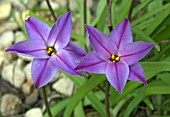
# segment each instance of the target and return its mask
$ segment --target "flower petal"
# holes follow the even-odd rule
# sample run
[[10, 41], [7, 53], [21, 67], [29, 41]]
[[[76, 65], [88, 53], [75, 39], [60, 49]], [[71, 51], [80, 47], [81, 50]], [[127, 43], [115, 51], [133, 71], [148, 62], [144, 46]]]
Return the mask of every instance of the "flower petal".
[[86, 25], [86, 29], [87, 29], [89, 35], [89, 39], [92, 46], [96, 52], [99, 57], [105, 60], [108, 60], [112, 54], [116, 54], [117, 52], [116, 45], [113, 44], [115, 43], [111, 42], [111, 41], [108, 36], [107, 36], [103, 33], [91, 26]]
[[129, 72], [129, 68], [127, 64], [123, 61], [122, 60], [116, 63], [112, 62], [109, 61], [106, 66], [106, 76], [111, 85], [117, 90], [118, 90], [120, 94], [121, 94], [124, 88], [128, 78]]
[[70, 41], [66, 47], [63, 49], [68, 50], [66, 51], [70, 53], [69, 54], [73, 57], [76, 62], [77, 62], [81, 61], [79, 60], [82, 59], [82, 56], [83, 58], [86, 54], [86, 51], [84, 50], [80, 47], [74, 43]]
[[49, 59], [34, 59], [32, 63], [32, 78], [35, 84], [35, 87], [38, 88], [39, 88], [45, 85], [54, 78], [55, 75], [58, 70], [58, 68], [54, 65], [51, 63]]
[[81, 72], [77, 71], [74, 71], [75, 67], [76, 67], [76, 63], [74, 61], [72, 57], [66, 50], [62, 49], [60, 49], [57, 53], [56, 55], [52, 56], [51, 62], [57, 66], [59, 68], [67, 73], [71, 74], [72, 75], [77, 75], [82, 76]]
[[46, 43], [47, 41], [50, 30], [50, 27], [48, 25], [41, 21], [36, 18], [32, 17], [29, 17], [25, 22], [25, 26], [29, 37], [31, 38], [29, 39], [41, 39], [45, 41]]
[[141, 65], [139, 64], [141, 63], [138, 63], [134, 64], [129, 67], [130, 71], [130, 74], [128, 80], [136, 81], [141, 82], [145, 85], [147, 84], [147, 80], [146, 82], [144, 71]]
[[122, 60], [126, 61], [128, 65], [132, 65], [132, 64], [136, 63], [146, 55], [155, 45], [156, 44], [153, 44], [145, 42], [134, 42], [126, 44], [122, 46], [121, 46], [118, 52], [119, 52], [119, 55]]
[[100, 74], [104, 74], [105, 72], [106, 66], [106, 62], [103, 60], [98, 56], [97, 55], [95, 51], [93, 51], [91, 52], [84, 57], [82, 59], [78, 65], [75, 69], [76, 70], [83, 70], [87, 72]]
[[48, 46], [55, 46], [56, 49], [60, 48], [64, 48], [69, 42], [71, 36], [72, 28], [71, 12], [69, 12], [65, 14], [60, 17], [56, 23], [53, 24], [55, 25], [53, 25], [49, 35], [47, 43], [48, 43]]
[[33, 39], [35, 40], [27, 40], [19, 42], [13, 45], [7, 49], [6, 48], [6, 52], [10, 52], [18, 54], [21, 54], [29, 56], [36, 58], [42, 59], [46, 58], [50, 58], [49, 57], [46, 51], [46, 46], [44, 41], [43, 40], [39, 40], [35, 39], [37, 40]]
[[111, 35], [109, 35], [112, 41], [116, 43], [117, 48], [119, 48], [121, 45], [132, 42], [132, 33], [129, 20], [128, 19], [124, 19], [124, 20], [120, 22], [110, 34]]

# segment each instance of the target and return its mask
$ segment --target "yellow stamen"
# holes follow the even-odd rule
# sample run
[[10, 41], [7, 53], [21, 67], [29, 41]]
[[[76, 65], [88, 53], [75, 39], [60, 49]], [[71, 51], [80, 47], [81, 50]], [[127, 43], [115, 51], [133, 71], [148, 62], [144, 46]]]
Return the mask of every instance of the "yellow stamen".
[[117, 55], [112, 54], [110, 58], [110, 61], [115, 62], [119, 62], [120, 61], [120, 57]]
[[48, 50], [47, 52], [49, 55], [51, 51]]
[[56, 51], [54, 47], [48, 47], [47, 50], [47, 54], [50, 56], [52, 56], [56, 54]]
[[49, 47], [48, 50], [49, 51], [53, 51], [53, 48]]
[[118, 61], [120, 60], [120, 57], [116, 57], [115, 60]]
[[52, 51], [51, 56], [55, 55], [54, 51], [53, 53]]

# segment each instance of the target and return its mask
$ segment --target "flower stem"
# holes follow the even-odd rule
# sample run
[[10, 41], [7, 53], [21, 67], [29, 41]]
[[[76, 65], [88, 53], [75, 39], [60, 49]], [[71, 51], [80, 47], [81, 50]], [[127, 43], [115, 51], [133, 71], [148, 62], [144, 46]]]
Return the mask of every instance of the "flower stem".
[[67, 0], [67, 11], [70, 11], [69, 4], [70, 4], [70, 0]]
[[[84, 0], [84, 23], [85, 25], [87, 21], [86, 18], [87, 20], [87, 15], [86, 11], [87, 7], [87, 2], [88, 1]], [[86, 37], [86, 28], [84, 26], [84, 37]]]
[[47, 96], [45, 86], [43, 86], [42, 89], [42, 93], [44, 104], [45, 102], [46, 110], [47, 112], [49, 117], [52, 117], [52, 113], [51, 113], [49, 105], [47, 100]]
[[110, 32], [113, 30], [111, 18], [111, 10], [112, 0], [107, 0], [107, 17], [108, 27]]
[[[112, 0], [108, 0], [106, 1], [107, 3], [107, 17], [108, 27], [110, 32], [113, 30], [111, 16], [111, 10]], [[109, 103], [109, 96], [110, 84], [107, 80], [106, 82], [106, 86], [105, 99], [106, 113], [107, 117], [110, 117]]]
[[[85, 0], [83, 1], [84, 15], [84, 38], [86, 38], [86, 30], [85, 25], [87, 22], [87, 0]], [[87, 53], [89, 50], [89, 42], [90, 41], [86, 40], [85, 49]]]
[[106, 82], [106, 86], [105, 99], [106, 113], [107, 117], [110, 117], [109, 102], [109, 96], [110, 84], [107, 80]]
[[46, 0], [46, 2], [51, 13], [55, 21], [57, 20], [57, 17], [56, 17], [53, 9], [52, 8], [49, 0]]
[[128, 15], [128, 18], [131, 22], [131, 17], [133, 9], [135, 6], [135, 0], [132, 0], [130, 8]]

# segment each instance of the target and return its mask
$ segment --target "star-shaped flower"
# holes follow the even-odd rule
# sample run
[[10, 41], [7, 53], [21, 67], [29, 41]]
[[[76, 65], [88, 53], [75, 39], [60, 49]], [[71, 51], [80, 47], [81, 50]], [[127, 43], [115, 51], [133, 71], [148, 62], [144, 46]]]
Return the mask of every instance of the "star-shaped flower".
[[76, 70], [83, 70], [92, 73], [102, 74], [106, 74], [106, 76], [111, 85], [117, 90], [118, 90], [121, 94], [123, 90], [126, 83], [128, 79], [137, 81], [142, 82], [146, 85], [146, 81], [145, 77], [144, 72], [141, 65], [137, 62], [141, 59], [156, 45], [145, 42], [132, 42], [132, 34], [130, 26], [130, 22], [126, 19], [125, 18], [122, 22], [117, 25], [115, 29], [111, 32], [109, 36], [107, 36], [103, 33], [94, 28], [94, 27], [86, 25], [86, 29], [87, 29], [89, 35], [89, 39], [94, 51], [91, 52], [84, 57], [83, 58], [75, 69]]
[[70, 42], [70, 38], [72, 31], [72, 27], [71, 12], [68, 12], [60, 17], [57, 22], [55, 22], [51, 29], [48, 25], [33, 17], [29, 17], [25, 22], [26, 29], [29, 37], [30, 37], [30, 40], [19, 42], [13, 45], [6, 50], [6, 52], [10, 52], [18, 54], [28, 55], [29, 56], [34, 57], [34, 59], [32, 65], [32, 78], [35, 84], [35, 88], [39, 88], [47, 84], [55, 75], [59, 68], [64, 71], [70, 74], [75, 75], [80, 75], [81, 77], [81, 72], [77, 71], [73, 71], [76, 66], [75, 60], [76, 61], [78, 61], [87, 53], [78, 46], [72, 42]]

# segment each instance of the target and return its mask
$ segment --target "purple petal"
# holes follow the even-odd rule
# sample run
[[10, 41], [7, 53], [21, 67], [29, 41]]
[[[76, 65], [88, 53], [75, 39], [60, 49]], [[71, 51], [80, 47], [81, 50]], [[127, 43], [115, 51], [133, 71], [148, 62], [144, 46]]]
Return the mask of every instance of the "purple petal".
[[32, 65], [32, 78], [35, 84], [35, 87], [38, 88], [39, 88], [45, 85], [54, 78], [55, 75], [58, 70], [58, 68], [54, 65], [51, 63], [49, 59], [34, 59]]
[[129, 20], [128, 19], [124, 19], [124, 20], [120, 22], [110, 34], [110, 37], [112, 41], [116, 43], [118, 49], [121, 45], [132, 42], [132, 33]]
[[93, 51], [91, 52], [84, 57], [82, 59], [78, 65], [75, 69], [76, 70], [83, 70], [87, 72], [100, 74], [104, 74], [105, 72], [106, 66], [106, 62], [103, 60], [98, 56], [97, 55], [95, 51]]
[[89, 39], [92, 46], [98, 55], [100, 57], [105, 60], [108, 60], [112, 54], [116, 54], [117, 52], [116, 45], [110, 40], [108, 36], [107, 36], [103, 33], [91, 26], [86, 25], [86, 29], [87, 29], [89, 35]]
[[132, 65], [132, 64], [136, 63], [145, 56], [146, 56], [146, 54], [156, 45], [154, 44], [153, 44], [145, 42], [133, 42], [131, 43], [126, 44], [122, 46], [121, 46], [118, 52], [119, 52], [119, 55], [122, 60], [126, 61], [128, 65]]
[[56, 49], [60, 48], [64, 48], [69, 42], [71, 36], [72, 28], [71, 12], [69, 12], [65, 14], [60, 17], [56, 23], [53, 24], [55, 25], [53, 25], [49, 35], [47, 43], [48, 43], [48, 46], [55, 46]]
[[6, 52], [10, 52], [18, 54], [21, 54], [29, 56], [40, 59], [49, 58], [49, 57], [46, 51], [46, 45], [44, 41], [43, 40], [39, 40], [35, 39], [37, 40], [33, 39], [35, 40], [27, 40], [19, 42], [13, 45], [6, 50]]
[[128, 80], [136, 81], [141, 82], [145, 85], [147, 84], [147, 80], [146, 82], [144, 71], [142, 67], [139, 63], [135, 63], [137, 64], [134, 64], [129, 67], [130, 71], [130, 74]]
[[111, 85], [117, 90], [118, 90], [120, 94], [121, 94], [124, 88], [128, 78], [129, 72], [129, 68], [127, 64], [123, 61], [120, 61], [116, 63], [112, 62], [109, 61], [106, 66], [106, 76]]
[[76, 67], [76, 63], [74, 61], [72, 57], [66, 50], [62, 49], [60, 49], [57, 53], [56, 55], [52, 56], [51, 62], [59, 68], [64, 71], [72, 75], [77, 75], [82, 76], [81, 72], [77, 71], [74, 71], [75, 67]]
[[29, 37], [31, 38], [29, 39], [41, 39], [45, 41], [46, 43], [47, 41], [50, 30], [50, 27], [46, 24], [43, 22], [33, 17], [29, 17], [25, 22], [25, 26]]
[[69, 44], [63, 49], [68, 50], [66, 51], [70, 53], [69, 54], [73, 57], [76, 62], [77, 62], [81, 61], [79, 60], [82, 59], [82, 56], [83, 58], [86, 54], [86, 51], [85, 51], [77, 45], [75, 43], [71, 42], [67, 43]]

